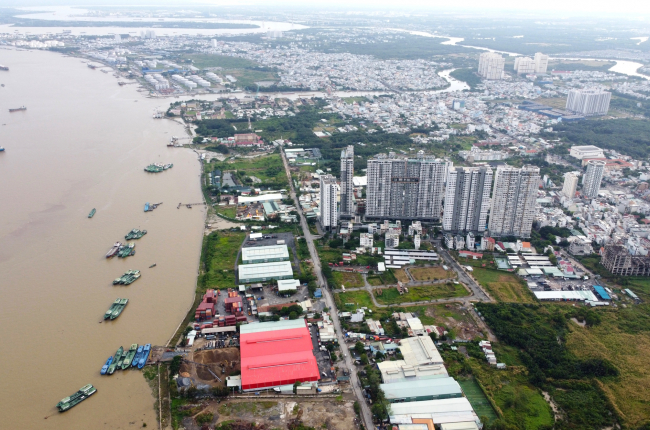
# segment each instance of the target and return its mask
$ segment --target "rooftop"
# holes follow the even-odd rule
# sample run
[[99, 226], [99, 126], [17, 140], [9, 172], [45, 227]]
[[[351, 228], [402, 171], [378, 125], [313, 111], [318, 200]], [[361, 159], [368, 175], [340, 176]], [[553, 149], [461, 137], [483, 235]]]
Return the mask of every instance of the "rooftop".
[[269, 278], [278, 277], [293, 276], [291, 264], [289, 261], [282, 261], [278, 262], [275, 262], [252, 264], [239, 265], [239, 279], [262, 278], [271, 279]]
[[400, 349], [404, 357], [404, 361], [409, 365], [415, 366], [429, 364], [441, 364], [445, 363], [430, 337], [426, 336], [416, 336], [400, 340]]
[[457, 381], [450, 377], [445, 378], [425, 379], [412, 381], [396, 382], [379, 385], [385, 394], [386, 399], [390, 400], [408, 398], [412, 398], [428, 396], [445, 396], [449, 398], [456, 397], [462, 397], [462, 391], [460, 386]]
[[254, 260], [284, 259], [289, 259], [289, 254], [287, 245], [274, 245], [270, 246], [250, 247], [242, 248], [241, 254], [242, 262]]

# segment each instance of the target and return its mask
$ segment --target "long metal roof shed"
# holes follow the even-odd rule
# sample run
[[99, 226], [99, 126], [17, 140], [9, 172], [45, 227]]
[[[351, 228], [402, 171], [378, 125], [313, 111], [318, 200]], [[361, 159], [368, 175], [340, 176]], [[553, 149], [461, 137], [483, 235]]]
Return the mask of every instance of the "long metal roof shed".
[[249, 247], [242, 248], [241, 255], [243, 265], [244, 264], [258, 263], [263, 262], [289, 260], [289, 254], [287, 245], [273, 245], [271, 246]]
[[385, 384], [379, 385], [385, 394], [386, 399], [391, 403], [398, 402], [405, 402], [423, 400], [429, 400], [451, 398], [458, 398], [463, 396], [462, 390], [457, 381], [450, 377], [445, 378], [426, 379]]
[[429, 336], [417, 336], [400, 340], [400, 349], [406, 363], [414, 366], [428, 364], [444, 364], [444, 361], [441, 356], [432, 340]]
[[382, 375], [382, 381], [385, 383], [393, 383], [423, 379], [445, 378], [449, 376], [446, 369], [442, 364], [432, 365], [410, 366], [403, 360], [398, 360], [394, 361], [385, 361], [377, 364], [378, 367]]
[[289, 261], [282, 261], [278, 262], [274, 262], [254, 264], [238, 265], [238, 275], [241, 283], [250, 283], [264, 281], [274, 279], [278, 280], [283, 279], [293, 278], [293, 272], [291, 264]]

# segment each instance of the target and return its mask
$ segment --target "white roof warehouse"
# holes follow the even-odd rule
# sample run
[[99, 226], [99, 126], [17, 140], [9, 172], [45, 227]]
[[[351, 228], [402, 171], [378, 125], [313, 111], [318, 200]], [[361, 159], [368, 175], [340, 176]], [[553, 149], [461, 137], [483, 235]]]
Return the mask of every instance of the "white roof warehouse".
[[248, 264], [273, 262], [289, 260], [289, 254], [287, 245], [274, 245], [270, 246], [250, 247], [242, 248], [241, 254], [242, 264]]
[[239, 282], [245, 284], [247, 283], [262, 282], [274, 279], [275, 280], [288, 279], [293, 278], [293, 270], [289, 261], [283, 261], [279, 262], [274, 262], [255, 264], [238, 265], [238, 272]]

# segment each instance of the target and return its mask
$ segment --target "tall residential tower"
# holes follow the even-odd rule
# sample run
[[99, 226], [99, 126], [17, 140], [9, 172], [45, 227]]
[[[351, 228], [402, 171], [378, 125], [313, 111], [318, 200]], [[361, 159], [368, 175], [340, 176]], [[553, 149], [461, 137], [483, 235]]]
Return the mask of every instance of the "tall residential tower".
[[604, 115], [608, 113], [611, 97], [611, 93], [600, 89], [573, 89], [568, 92], [566, 106], [566, 110], [578, 113], [587, 116]]
[[450, 170], [447, 178], [447, 182], [444, 206], [444, 213], [442, 222], [443, 230], [455, 232], [467, 231], [474, 232], [482, 232], [486, 229], [487, 215], [490, 204], [490, 195], [493, 176], [493, 170], [489, 167], [457, 167]]
[[396, 158], [395, 153], [391, 152], [388, 156], [380, 154], [368, 160], [367, 175], [368, 180], [366, 206], [366, 217], [373, 219], [398, 219], [437, 220], [441, 219], [444, 187], [449, 163], [443, 160], [425, 157], [421, 150], [416, 159]]
[[505, 59], [500, 54], [489, 52], [481, 54], [479, 57], [478, 75], [489, 80], [499, 80], [503, 78], [503, 74], [505, 63]]
[[324, 174], [320, 176], [320, 223], [323, 229], [331, 230], [336, 228], [338, 224], [338, 219], [337, 200], [338, 190], [335, 176]]
[[601, 160], [589, 160], [587, 163], [587, 169], [584, 177], [583, 194], [586, 198], [593, 198], [597, 197], [600, 190], [601, 183], [605, 170], [606, 162]]
[[513, 236], [526, 238], [530, 237], [535, 211], [537, 192], [539, 188], [540, 174], [540, 168], [531, 166], [525, 166], [521, 168], [516, 168], [505, 165], [497, 167], [495, 178], [494, 193], [491, 206], [489, 225], [489, 231], [492, 236]]
[[341, 153], [341, 167], [340, 172], [341, 178], [340, 183], [341, 187], [340, 202], [340, 216], [346, 218], [350, 218], [354, 216], [353, 197], [353, 184], [354, 162], [354, 148], [352, 145], [348, 145]]

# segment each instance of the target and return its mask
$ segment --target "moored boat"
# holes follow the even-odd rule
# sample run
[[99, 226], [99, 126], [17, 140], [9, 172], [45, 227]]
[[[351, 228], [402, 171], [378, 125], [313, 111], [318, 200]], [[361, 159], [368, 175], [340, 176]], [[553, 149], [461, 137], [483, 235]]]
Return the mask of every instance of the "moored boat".
[[117, 367], [118, 360], [119, 360], [123, 353], [123, 348], [124, 347], [120, 346], [117, 351], [114, 357], [113, 358], [112, 362], [109, 366], [107, 372], [108, 375], [112, 375], [116, 369]]
[[150, 266], [148, 267], [151, 268], [156, 267], [157, 264], [155, 263]]
[[104, 318], [105, 320], [111, 318], [112, 315], [115, 310], [119, 307], [121, 299], [119, 298], [115, 300], [111, 306], [106, 312], [104, 316]]
[[5, 150], [5, 148], [1, 146], [0, 147], [0, 152], [4, 152]]
[[113, 359], [113, 356], [110, 356], [107, 360], [105, 364], [105, 365], [102, 366], [100, 373], [101, 375], [105, 375], [107, 372], [109, 367], [112, 363]]
[[88, 218], [92, 218], [95, 214], [96, 213], [96, 209], [94, 207], [89, 214], [88, 217]]
[[143, 354], [138, 363], [138, 368], [141, 369], [143, 368], [147, 361], [150, 353], [151, 348], [151, 344], [146, 344], [143, 350]]
[[146, 212], [150, 210], [150, 206], [148, 202], [146, 204], [145, 202], [144, 211]]
[[63, 399], [56, 405], [60, 413], [68, 410], [73, 407], [85, 400], [97, 391], [97, 390], [92, 384], [88, 384], [83, 387], [72, 395]]
[[141, 344], [138, 348], [136, 353], [132, 361], [131, 365], [132, 367], [136, 367], [138, 364], [143, 355], [144, 351], [143, 353], [144, 346], [142, 345]]
[[121, 277], [117, 278], [113, 281], [113, 285], [121, 284], [124, 285], [128, 285], [132, 283], [136, 280], [141, 276], [141, 274], [139, 270], [130, 270], [126, 272]]
[[23, 106], [19, 108], [11, 108], [10, 107], [9, 112], [15, 112], [27, 110], [28, 109], [24, 106]]
[[128, 350], [123, 350], [117, 362], [116, 370], [118, 370], [122, 368], [123, 367], [123, 363], [126, 358], [127, 354], [128, 354]]
[[106, 258], [111, 258], [115, 256], [119, 251], [122, 245], [120, 242], [116, 242], [106, 255]]
[[129, 300], [125, 298], [121, 298], [123, 299], [118, 299], [119, 301], [116, 308], [111, 312], [110, 319], [112, 320], [116, 319], [122, 312], [125, 308], [128, 303]]
[[138, 239], [142, 237], [147, 234], [147, 230], [132, 229], [125, 237], [126, 240]]
[[128, 351], [126, 356], [121, 366], [122, 370], [129, 368], [134, 358], [138, 348], [138, 344], [132, 344]]
[[117, 254], [119, 259], [120, 258], [125, 258], [129, 256], [131, 256], [135, 254], [135, 249], [134, 251], [135, 244], [133, 243], [129, 243], [129, 244], [122, 246]]

